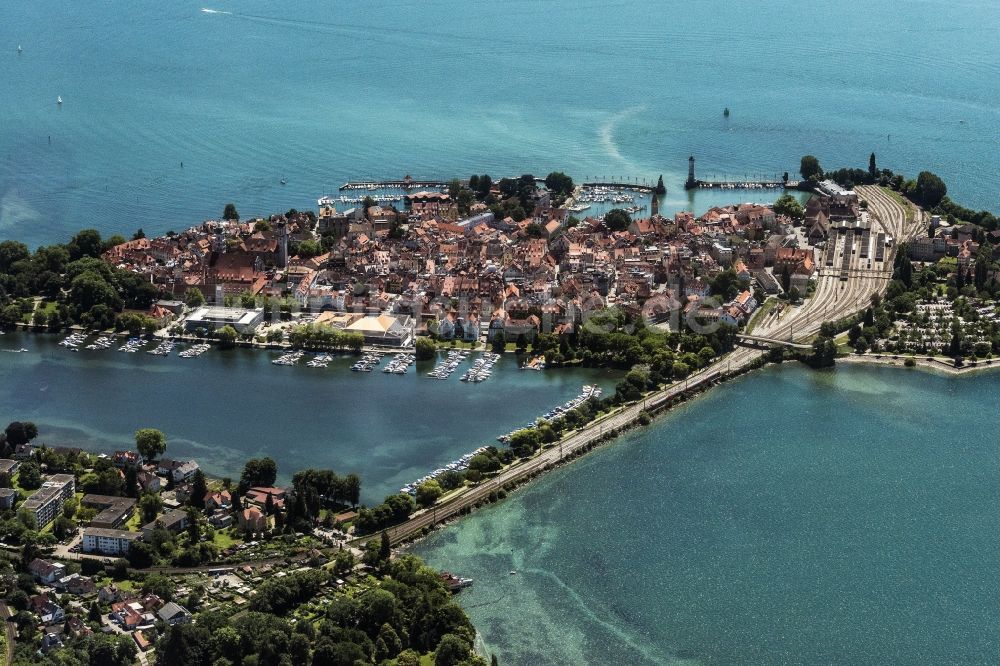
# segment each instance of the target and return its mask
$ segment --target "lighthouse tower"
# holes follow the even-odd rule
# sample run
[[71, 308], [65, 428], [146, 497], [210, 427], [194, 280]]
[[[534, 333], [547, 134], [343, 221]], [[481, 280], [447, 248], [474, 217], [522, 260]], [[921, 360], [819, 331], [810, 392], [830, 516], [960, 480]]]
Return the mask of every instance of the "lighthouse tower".
[[692, 154], [689, 158], [688, 178], [685, 184], [685, 189], [692, 189], [697, 187], [697, 182], [695, 179], [695, 159]]
[[653, 191], [652, 196], [650, 211], [651, 217], [659, 217], [659, 204], [657, 192]]

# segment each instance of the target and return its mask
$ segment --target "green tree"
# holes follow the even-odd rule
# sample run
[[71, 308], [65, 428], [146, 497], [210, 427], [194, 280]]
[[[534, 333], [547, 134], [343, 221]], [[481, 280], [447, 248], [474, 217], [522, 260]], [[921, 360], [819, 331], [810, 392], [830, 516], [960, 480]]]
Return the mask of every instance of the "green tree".
[[608, 211], [604, 217], [604, 225], [609, 231], [614, 232], [624, 231], [628, 228], [632, 221], [628, 213], [621, 209], [616, 208]]
[[201, 509], [205, 509], [205, 497], [208, 492], [206, 477], [199, 468], [194, 474], [192, 478], [191, 489], [191, 495], [188, 503], [194, 508]]
[[220, 342], [220, 346], [224, 348], [230, 348], [234, 347], [239, 334], [233, 326], [227, 324], [217, 331], [216, 336]]
[[3, 434], [4, 438], [9, 446], [15, 447], [26, 444], [37, 437], [38, 433], [37, 426], [32, 422], [26, 421], [22, 422], [16, 421], [10, 423], [5, 429]]
[[78, 312], [87, 312], [99, 305], [103, 305], [113, 311], [120, 311], [124, 305], [124, 301], [112, 285], [101, 276], [89, 271], [85, 271], [71, 280], [69, 293], [67, 297], [67, 302], [76, 307]]
[[440, 498], [443, 493], [443, 489], [437, 481], [432, 479], [425, 482], [419, 485], [416, 492], [416, 500], [417, 504], [423, 507], [428, 507], [434, 504]]
[[739, 292], [742, 286], [735, 270], [731, 268], [717, 274], [711, 281], [709, 286], [712, 294], [717, 296], [726, 301], [732, 300]]
[[205, 299], [201, 290], [193, 287], [190, 287], [185, 293], [184, 299], [185, 303], [188, 307], [195, 308], [204, 305]]
[[76, 523], [63, 515], [58, 515], [53, 522], [52, 531], [57, 540], [62, 541], [76, 530]]
[[837, 352], [837, 346], [833, 338], [821, 336], [814, 341], [812, 347], [812, 353], [807, 360], [808, 364], [815, 368], [821, 368], [830, 367], [834, 365]]
[[22, 463], [19, 469], [18, 476], [19, 485], [26, 490], [34, 490], [40, 488], [42, 482], [41, 467], [35, 462], [30, 460]]
[[789, 194], [784, 194], [773, 204], [773, 209], [776, 214], [785, 215], [793, 219], [802, 219], [804, 214], [803, 208], [800, 202], [793, 196]]
[[245, 464], [241, 477], [238, 488], [241, 495], [246, 493], [246, 490], [252, 487], [269, 487], [274, 485], [277, 475], [277, 467], [275, 461], [269, 457], [249, 459]]
[[322, 253], [322, 247], [320, 243], [314, 240], [303, 240], [296, 246], [296, 253], [301, 259], [306, 259], [318, 256]]
[[467, 640], [460, 636], [455, 634], [445, 634], [441, 639], [434, 653], [434, 666], [456, 666], [468, 660], [472, 655], [472, 646]]
[[9, 330], [14, 328], [18, 323], [22, 321], [23, 315], [20, 308], [17, 305], [11, 304], [2, 309], [0, 312], [0, 328], [8, 329]]
[[136, 431], [135, 436], [136, 446], [138, 451], [145, 461], [153, 460], [164, 453], [166, 449], [166, 439], [164, 433], [159, 430], [151, 428], [144, 428]]
[[197, 624], [178, 624], [168, 627], [157, 643], [156, 658], [156, 666], [177, 666], [181, 665], [206, 666], [210, 665], [211, 635], [207, 629]]
[[558, 199], [563, 200], [573, 192], [574, 186], [572, 178], [562, 172], [552, 172], [545, 178], [545, 185]]
[[138, 502], [139, 507], [143, 523], [149, 523], [155, 520], [163, 505], [161, 497], [158, 493], [151, 492], [147, 492], [142, 494]]
[[77, 233], [71, 240], [67, 247], [69, 253], [70, 259], [74, 261], [84, 257], [91, 257], [96, 258], [100, 256], [104, 249], [100, 234], [97, 230], [91, 229], [85, 229]]
[[24, 262], [30, 258], [30, 252], [27, 246], [23, 243], [11, 240], [0, 242], [0, 274], [11, 273], [14, 266], [20, 262]]
[[817, 158], [811, 155], [804, 155], [800, 161], [800, 173], [803, 179], [810, 181], [814, 181], [819, 179], [823, 173]]
[[418, 360], [428, 360], [434, 358], [436, 351], [436, 346], [429, 338], [423, 337], [418, 337], [415, 342], [415, 355]]
[[923, 206], [927, 208], [933, 208], [939, 205], [947, 193], [947, 188], [942, 179], [933, 173], [928, 171], [923, 171], [918, 174], [916, 184], [915, 195]]
[[874, 152], [872, 152], [869, 159], [869, 164], [868, 168], [869, 176], [872, 182], [874, 182], [877, 176], [876, 156]]
[[391, 558], [391, 542], [387, 532], [383, 530], [380, 535], [380, 539], [378, 553], [378, 559], [380, 563], [388, 562]]
[[224, 209], [223, 216], [223, 220], [234, 221], [239, 221], [240, 217], [234, 203], [227, 203]]

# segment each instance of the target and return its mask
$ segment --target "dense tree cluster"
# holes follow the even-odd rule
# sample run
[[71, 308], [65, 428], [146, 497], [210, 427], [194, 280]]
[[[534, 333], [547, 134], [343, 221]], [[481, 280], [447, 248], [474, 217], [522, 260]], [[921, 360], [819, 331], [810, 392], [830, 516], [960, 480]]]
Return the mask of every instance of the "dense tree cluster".
[[406, 520], [415, 508], [414, 498], [407, 494], [400, 493], [387, 496], [380, 505], [370, 508], [361, 508], [354, 523], [355, 530], [361, 534], [370, 534], [390, 526], [398, 524]]
[[239, 494], [244, 494], [250, 487], [270, 487], [274, 485], [277, 477], [277, 466], [274, 460], [268, 456], [261, 458], [252, 458], [245, 463], [238, 486], [238, 490]]
[[607, 367], [631, 368], [639, 364], [649, 365], [653, 371], [651, 377], [654, 383], [659, 384], [676, 375], [670, 368], [678, 361], [686, 363], [690, 371], [704, 366], [713, 357], [731, 350], [735, 341], [736, 328], [722, 324], [715, 332], [703, 335], [689, 331], [681, 332], [667, 332], [646, 326], [642, 317], [632, 319], [619, 311], [607, 310], [590, 317], [574, 339], [570, 339], [566, 344], [575, 346], [584, 365]]
[[29, 300], [19, 316], [16, 312], [14, 299], [27, 299], [38, 294], [54, 303], [54, 307], [37, 312], [32, 323], [57, 330], [75, 322], [92, 328], [128, 330], [143, 329], [149, 322], [135, 317], [119, 320], [123, 308], [146, 310], [158, 295], [158, 290], [140, 275], [112, 267], [99, 258], [107, 248], [126, 241], [122, 236], [114, 236], [104, 241], [96, 230], [84, 230], [75, 235], [69, 243], [40, 247], [32, 254], [24, 243], [9, 240], [0, 242], [0, 323], [9, 327], [35, 308]]
[[288, 334], [288, 340], [294, 348], [325, 350], [350, 350], [356, 352], [360, 351], [364, 345], [364, 337], [361, 333], [341, 331], [327, 325], [319, 324], [305, 324], [294, 327]]
[[330, 576], [323, 570], [294, 573], [282, 578], [274, 578], [260, 585], [250, 602], [250, 610], [231, 617], [201, 613], [194, 623], [168, 627], [157, 645], [157, 664], [161, 666], [219, 666], [223, 664], [290, 666], [354, 666], [359, 663], [398, 666], [419, 666], [421, 655], [432, 654], [436, 666], [485, 666], [485, 662], [471, 650], [475, 631], [462, 610], [456, 605], [435, 572], [410, 555], [383, 564], [377, 587], [369, 588], [357, 596], [335, 593], [324, 604], [326, 612], [313, 622], [291, 622], [286, 618], [296, 608], [323, 593]]
[[574, 183], [571, 177], [562, 172], [551, 172], [545, 179], [546, 188], [550, 191], [553, 199], [553, 205], [561, 205], [572, 193], [574, 189]]
[[286, 525], [291, 529], [299, 531], [309, 531], [315, 521], [319, 518], [321, 509], [325, 507], [331, 509], [357, 505], [360, 500], [361, 480], [356, 474], [349, 474], [343, 477], [330, 470], [307, 469], [297, 472], [292, 479], [292, 492], [287, 507]]
[[47, 655], [25, 653], [19, 648], [26, 647], [19, 643], [17, 652], [13, 663], [17, 666], [24, 664], [51, 664], [55, 666], [133, 666], [139, 651], [135, 642], [129, 634], [110, 634], [96, 633], [72, 644], [71, 646], [52, 651]]

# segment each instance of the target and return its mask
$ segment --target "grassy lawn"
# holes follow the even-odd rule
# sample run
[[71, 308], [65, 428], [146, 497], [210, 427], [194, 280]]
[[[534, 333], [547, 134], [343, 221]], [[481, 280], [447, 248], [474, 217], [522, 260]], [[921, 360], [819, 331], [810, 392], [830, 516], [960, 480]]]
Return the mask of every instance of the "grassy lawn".
[[216, 530], [213, 542], [221, 551], [241, 542], [229, 534], [228, 530]]
[[32, 489], [30, 490], [23, 487], [20, 483], [20, 471], [15, 473], [11, 479], [11, 483], [12, 487], [20, 492], [24, 497], [28, 497], [32, 495], [38, 489]]
[[123, 529], [131, 531], [137, 531], [141, 528], [142, 524], [142, 518], [140, 510], [136, 510], [133, 515], [126, 523], [123, 528]]
[[123, 592], [131, 593], [136, 590], [142, 588], [137, 582], [130, 579], [115, 582], [115, 585]]
[[44, 301], [40, 306], [37, 302], [35, 307], [36, 312], [40, 310], [44, 312], [48, 315], [57, 310], [57, 304], [53, 301]]
[[754, 314], [746, 327], [746, 331], [749, 335], [755, 326], [769, 313], [772, 311], [779, 301], [776, 297], [769, 297]]
[[913, 209], [909, 201], [904, 198], [901, 194], [889, 188], [882, 187], [881, 190], [886, 193], [896, 201], [901, 206], [905, 209], [906, 219], [907, 223], [912, 222], [914, 214]]

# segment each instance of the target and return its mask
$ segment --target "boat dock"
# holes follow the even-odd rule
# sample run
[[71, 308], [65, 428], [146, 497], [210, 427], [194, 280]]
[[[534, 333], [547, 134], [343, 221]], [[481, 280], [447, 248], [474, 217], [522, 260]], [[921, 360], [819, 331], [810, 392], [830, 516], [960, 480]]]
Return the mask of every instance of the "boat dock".
[[775, 189], [795, 189], [798, 185], [798, 181], [791, 181], [787, 182], [780, 180], [729, 180], [709, 181], [699, 180], [685, 183], [685, 189], [689, 190], [694, 189], [758, 189], [762, 190]]
[[360, 190], [375, 191], [389, 189], [397, 190], [447, 188], [450, 184], [444, 181], [428, 180], [400, 179], [402, 180], [370, 181], [349, 181], [340, 186], [339, 191], [352, 190]]
[[695, 166], [695, 158], [692, 154], [688, 159], [688, 176], [684, 185], [685, 190], [704, 189], [754, 189], [761, 190], [784, 189], [798, 189], [799, 181], [789, 180], [787, 171], [783, 176], [775, 174], [774, 175], [758, 172], [753, 174], [745, 173], [743, 177], [731, 177], [724, 173], [720, 179], [713, 173], [712, 178], [705, 180], [696, 177]]
[[655, 185], [640, 184], [635, 182], [586, 182], [581, 184], [581, 187], [593, 189], [601, 188], [619, 190], [631, 190], [648, 194], [652, 194], [657, 190]]

